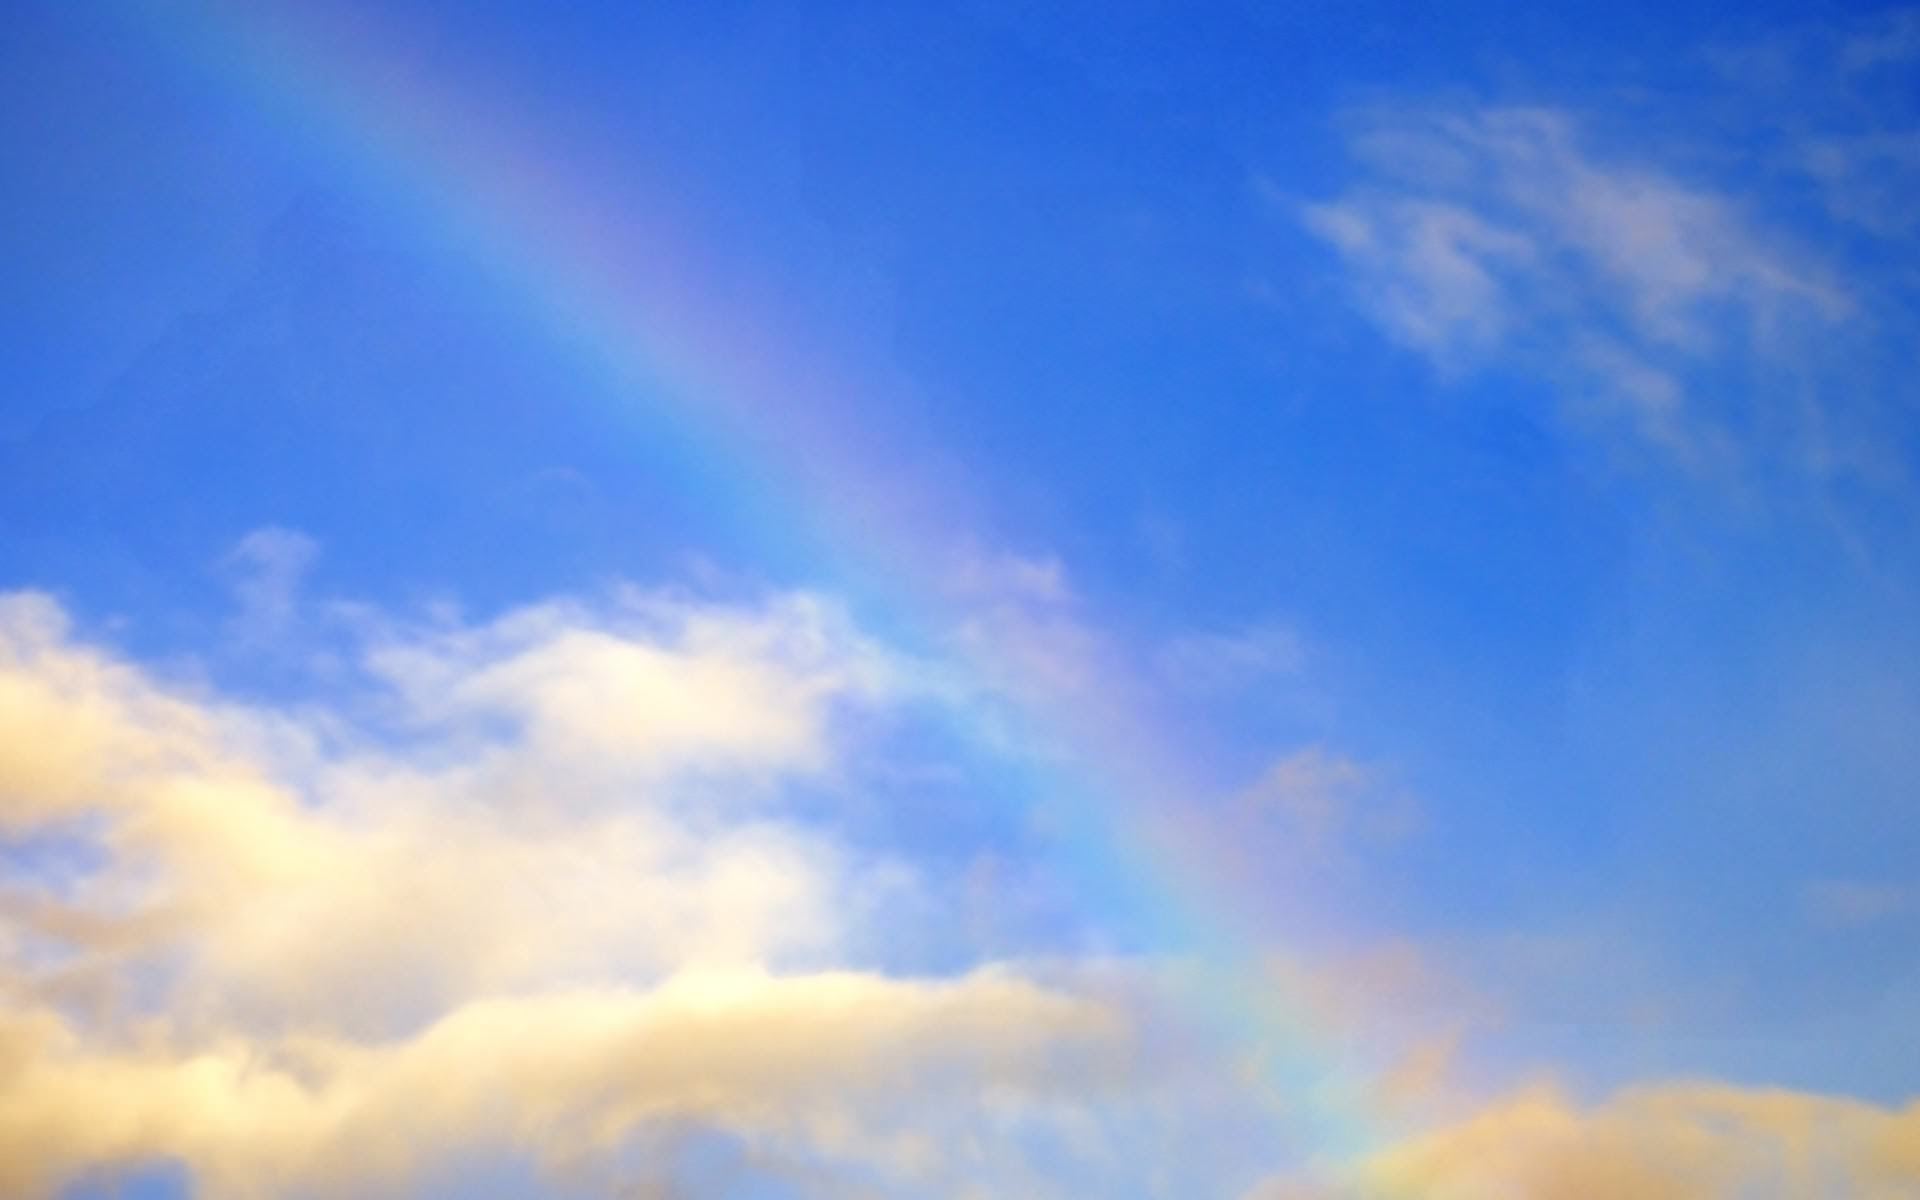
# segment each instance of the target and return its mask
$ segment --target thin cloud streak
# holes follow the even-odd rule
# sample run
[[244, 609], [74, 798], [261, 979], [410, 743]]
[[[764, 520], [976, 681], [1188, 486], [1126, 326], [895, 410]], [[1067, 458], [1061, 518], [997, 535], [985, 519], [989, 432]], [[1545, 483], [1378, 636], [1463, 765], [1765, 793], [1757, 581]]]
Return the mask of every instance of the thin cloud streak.
[[1804, 328], [1831, 328], [1853, 319], [1859, 306], [1834, 269], [1757, 224], [1732, 197], [1652, 167], [1595, 154], [1574, 117], [1555, 109], [1487, 107], [1434, 116], [1388, 111], [1360, 119], [1349, 145], [1366, 181], [1338, 198], [1302, 208], [1305, 227], [1339, 253], [1350, 271], [1354, 301], [1393, 339], [1423, 355], [1448, 377], [1492, 369], [1519, 370], [1558, 388], [1567, 411], [1618, 425], [1680, 461], [1698, 464], [1728, 452], [1736, 423], [1694, 388], [1701, 373], [1734, 361], [1790, 355]]

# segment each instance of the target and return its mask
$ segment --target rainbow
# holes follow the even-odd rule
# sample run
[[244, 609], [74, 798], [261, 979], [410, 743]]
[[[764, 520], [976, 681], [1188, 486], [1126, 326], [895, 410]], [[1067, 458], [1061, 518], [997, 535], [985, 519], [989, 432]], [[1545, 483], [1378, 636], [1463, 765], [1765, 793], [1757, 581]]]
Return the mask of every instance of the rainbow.
[[969, 599], [954, 587], [956, 532], [986, 527], [978, 499], [914, 474], [914, 456], [882, 443], [853, 417], [886, 391], [833, 357], [775, 297], [723, 293], [711, 283], [726, 265], [666, 194], [612, 211], [586, 170], [514, 123], [519, 114], [484, 107], [485, 94], [419, 68], [371, 26], [288, 11], [152, 4], [143, 26], [186, 69], [236, 94], [343, 180], [417, 231], [472, 260], [528, 318], [556, 334], [655, 430], [666, 428], [686, 451], [690, 477], [782, 554], [852, 598], [862, 617], [911, 646], [933, 649], [976, 692], [1004, 698], [1046, 749], [1008, 756], [1008, 796], [1040, 799], [1058, 837], [1061, 866], [1090, 901], [1146, 943], [1188, 965], [1193, 1006], [1257, 1069], [1300, 1160], [1338, 1167], [1383, 1142], [1389, 1122], [1334, 1053], [1339, 1048], [1275, 963], [1272, 931], [1260, 929], [1216, 862], [1222, 850], [1181, 811], [1202, 788], [1136, 688], [1121, 677], [1067, 693], [1031, 679], [1020, 657], [983, 638], [958, 651], [945, 633], [964, 617]]

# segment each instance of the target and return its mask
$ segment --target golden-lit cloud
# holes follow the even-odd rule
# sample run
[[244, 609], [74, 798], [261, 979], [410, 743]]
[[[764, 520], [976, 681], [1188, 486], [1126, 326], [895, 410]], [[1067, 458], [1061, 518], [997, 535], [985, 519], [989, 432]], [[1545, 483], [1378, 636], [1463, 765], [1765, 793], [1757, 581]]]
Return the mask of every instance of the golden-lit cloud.
[[789, 771], [823, 765], [829, 750], [825, 725], [835, 702], [882, 692], [890, 670], [878, 652], [862, 644], [826, 604], [805, 596], [783, 597], [758, 613], [712, 608], [629, 589], [619, 595], [613, 623], [578, 605], [558, 602], [524, 608], [485, 626], [388, 634], [369, 663], [403, 697], [412, 721], [443, 728], [506, 723], [538, 752], [612, 762], [625, 772], [713, 766], [736, 772], [752, 767]]
[[[157, 672], [76, 634], [59, 604], [32, 593], [0, 600], [0, 1078], [0, 1194], [43, 1198], [86, 1174], [178, 1161], [207, 1198], [401, 1195], [485, 1155], [533, 1163], [598, 1194], [632, 1194], [633, 1151], [699, 1128], [741, 1140], [763, 1169], [820, 1172], [822, 1163], [856, 1164], [866, 1185], [927, 1195], [1065, 1195], [1073, 1180], [1123, 1178], [1148, 1136], [1171, 1155], [1210, 1126], [1293, 1103], [1271, 1080], [1235, 1074], [1235, 1051], [1182, 1027], [1155, 988], [1182, 995], [1170, 964], [1081, 959], [904, 976], [856, 966], [879, 897], [923, 885], [782, 800], [791, 784], [831, 782], [908, 676], [821, 602], [801, 596], [736, 607], [631, 592], [599, 603], [543, 603], [479, 625], [356, 616], [360, 669], [302, 706], [241, 703]], [[1474, 1109], [1461, 1062], [1486, 1015], [1414, 944], [1397, 943], [1353, 958], [1274, 964], [1271, 997], [1350, 1067], [1351, 1084], [1390, 1144], [1306, 1180], [1281, 1172], [1252, 1196], [1352, 1200], [1699, 1200], [1760, 1192], [1890, 1198], [1920, 1193], [1920, 1108], [1710, 1084], [1649, 1085], [1589, 1106], [1544, 1086]], [[1321, 856], [1403, 806], [1375, 769], [1311, 748], [1278, 760], [1232, 810]], [[1081, 1174], [1040, 1171], [1022, 1147], [1043, 1126]], [[1221, 1158], [1229, 1195], [1274, 1164]]]
[[[15, 867], [0, 902], [0, 1193], [46, 1195], [81, 1171], [164, 1158], [185, 1162], [205, 1196], [381, 1193], [476, 1148], [578, 1167], [659, 1122], [700, 1121], [739, 1135], [831, 1150], [887, 1127], [910, 1097], [1040, 1094], [1083, 1085], [1125, 1037], [1117, 1012], [990, 966], [955, 978], [913, 979], [829, 969], [859, 912], [867, 863], [769, 802], [781, 777], [829, 771], [842, 747], [841, 718], [885, 692], [885, 665], [824, 608], [803, 598], [733, 609], [633, 595], [606, 606], [541, 605], [479, 627], [381, 628], [370, 636], [368, 693], [316, 711], [240, 706], [171, 683], [75, 636], [57, 603], [39, 595], [0, 598], [0, 823]], [[386, 736], [355, 732], [355, 705], [380, 715]]]
[[1891, 1109], [1848, 1097], [1711, 1083], [1674, 1082], [1627, 1089], [1597, 1105], [1583, 1106], [1552, 1085], [1535, 1086], [1373, 1155], [1341, 1182], [1326, 1185], [1279, 1178], [1253, 1192], [1250, 1200], [1667, 1200], [1715, 1200], [1745, 1196], [1857, 1197], [1890, 1200], [1920, 1194], [1920, 1103]]
[[755, 971], [681, 973], [650, 990], [568, 990], [467, 1002], [404, 1041], [360, 1042], [314, 1034], [252, 1039], [227, 1031], [191, 1042], [150, 1035], [103, 1041], [41, 1008], [0, 1017], [0, 1193], [39, 1195], [86, 1168], [164, 1158], [183, 1160], [209, 1197], [269, 1197], [295, 1190], [354, 1196], [388, 1191], [464, 1151], [513, 1152], [557, 1167], [589, 1163], [652, 1122], [702, 1120], [735, 1133], [806, 1145], [846, 1141], [849, 1128], [888, 1126], [883, 1106], [933, 1086], [971, 1094], [987, 1086], [1020, 1095], [1081, 1088], [1118, 1033], [1112, 1013], [991, 970], [948, 981], [900, 981], [868, 974], [820, 973], [782, 978]]
[[120, 982], [113, 965], [164, 951], [179, 953], [177, 989], [232, 1016], [380, 1028], [483, 989], [592, 977], [594, 972], [659, 973], [688, 964], [758, 962], [832, 944], [841, 868], [831, 844], [749, 811], [689, 813], [663, 772], [696, 764], [751, 772], [816, 766], [827, 754], [827, 711], [853, 684], [825, 664], [778, 658], [784, 640], [813, 637], [797, 612], [714, 618], [658, 642], [563, 622], [555, 611], [530, 609], [493, 628], [432, 638], [416, 649], [382, 648], [377, 668], [404, 678], [401, 719], [432, 726], [406, 747], [378, 749], [281, 716], [184, 699], [104, 653], [67, 640], [59, 612], [46, 600], [23, 596], [0, 612], [1, 819], [15, 835], [79, 842], [105, 863], [53, 888], [11, 895], [8, 904], [26, 933], [52, 943], [40, 982]]

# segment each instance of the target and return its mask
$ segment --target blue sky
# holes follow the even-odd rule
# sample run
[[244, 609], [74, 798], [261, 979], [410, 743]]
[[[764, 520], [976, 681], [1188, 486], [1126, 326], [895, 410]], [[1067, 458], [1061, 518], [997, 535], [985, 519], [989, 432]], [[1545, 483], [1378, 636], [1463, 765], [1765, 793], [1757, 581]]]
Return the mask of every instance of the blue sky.
[[1235, 1197], [1893, 1195], [1918, 1187], [1920, 938], [1915, 341], [1920, 332], [1920, 11], [1879, 6], [1465, 5], [949, 5], [708, 5], [12, 4], [0, 48], [0, 277], [8, 331], [0, 343], [0, 971], [20, 1065], [0, 1081], [0, 1189], [31, 1195], [483, 1195], [535, 1185], [600, 1196], [1106, 1195]]

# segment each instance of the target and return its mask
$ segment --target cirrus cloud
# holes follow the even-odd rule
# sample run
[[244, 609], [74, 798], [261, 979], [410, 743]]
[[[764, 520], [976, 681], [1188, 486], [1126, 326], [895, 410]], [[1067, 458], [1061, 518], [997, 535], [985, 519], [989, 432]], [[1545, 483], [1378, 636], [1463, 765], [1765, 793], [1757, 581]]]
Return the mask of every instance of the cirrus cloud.
[[[1732, 191], [1661, 168], [1595, 151], [1588, 131], [1570, 112], [1550, 107], [1484, 106], [1429, 113], [1385, 109], [1360, 119], [1349, 143], [1362, 180], [1340, 197], [1305, 205], [1299, 213], [1307, 229], [1334, 249], [1348, 268], [1354, 301], [1391, 338], [1427, 357], [1448, 376], [1500, 367], [1545, 381], [1584, 419], [1619, 425], [1685, 462], [1703, 464], [1730, 451], [1738, 429], [1781, 423], [1787, 416], [1744, 411], [1728, 394], [1754, 391], [1718, 373], [1772, 363], [1761, 375], [1787, 376], [1815, 330], [1831, 330], [1855, 319], [1861, 306], [1839, 271], [1793, 238], [1764, 224]], [[1752, 402], [1791, 409], [1784, 395], [1769, 393]]]

